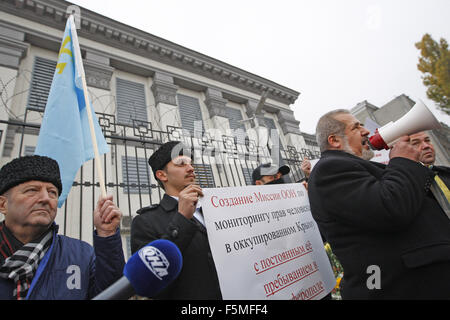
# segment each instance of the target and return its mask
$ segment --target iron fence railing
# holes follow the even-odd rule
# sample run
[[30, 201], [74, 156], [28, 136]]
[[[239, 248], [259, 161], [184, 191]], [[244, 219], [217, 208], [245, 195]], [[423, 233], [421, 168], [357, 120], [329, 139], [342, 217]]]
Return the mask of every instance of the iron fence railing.
[[[160, 202], [164, 192], [155, 180], [147, 162], [152, 153], [165, 142], [174, 140], [181, 141], [191, 148], [199, 184], [203, 187], [216, 187], [243, 186], [251, 184], [251, 173], [260, 163], [273, 162], [274, 154], [279, 156], [280, 163], [288, 165], [291, 169], [287, 182], [296, 182], [305, 176], [299, 167], [306, 156], [310, 159], [318, 158], [320, 154], [307, 149], [298, 150], [293, 146], [279, 147], [269, 141], [266, 145], [258, 146], [252, 139], [237, 139], [237, 136], [212, 136], [207, 132], [195, 132], [193, 135], [179, 127], [167, 126], [166, 131], [156, 130], [150, 122], [132, 120], [132, 125], [117, 123], [114, 115], [97, 113], [98, 120], [111, 151], [102, 156], [103, 173], [108, 194], [113, 194], [115, 202], [123, 212], [121, 228], [122, 234], [127, 234], [132, 219], [139, 208]], [[100, 193], [94, 165], [89, 160], [79, 170], [71, 191], [63, 207], [59, 209], [56, 221], [60, 228], [60, 233], [91, 242], [93, 226], [92, 214]], [[8, 154], [2, 153], [3, 164], [9, 159], [22, 156], [34, 149], [39, 132], [40, 124], [28, 122], [26, 114], [23, 120], [0, 120], [0, 124], [6, 124], [6, 135], [3, 131], [0, 139], [5, 139], [3, 151], [9, 149]]]

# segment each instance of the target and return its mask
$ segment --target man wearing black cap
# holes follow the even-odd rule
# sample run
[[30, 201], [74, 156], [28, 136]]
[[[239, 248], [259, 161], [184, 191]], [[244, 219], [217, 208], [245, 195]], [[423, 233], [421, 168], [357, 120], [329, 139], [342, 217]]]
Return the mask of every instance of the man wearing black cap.
[[112, 196], [100, 199], [94, 212], [94, 225], [96, 229], [93, 236], [94, 248], [85, 242], [63, 236], [58, 234], [58, 226], [53, 222], [56, 216], [58, 198], [62, 190], [58, 163], [50, 158], [36, 155], [15, 159], [0, 168], [0, 210], [6, 218], [0, 225], [0, 299], [38, 299], [53, 300], [66, 299], [75, 300], [92, 298], [121, 277], [124, 265], [124, 258], [118, 227], [122, 212], [112, 203]]
[[262, 164], [255, 169], [252, 174], [252, 180], [254, 185], [277, 184], [281, 184], [285, 183], [282, 177], [290, 172], [290, 168], [286, 165], [279, 167], [268, 163]]
[[161, 299], [207, 299], [214, 300], [222, 298], [217, 275], [202, 217], [201, 211], [198, 207], [198, 198], [203, 195], [201, 187], [195, 183], [195, 174], [191, 159], [189, 150], [183, 149], [183, 145], [179, 142], [167, 142], [150, 156], [149, 162], [155, 178], [165, 191], [165, 195], [159, 204], [140, 209], [137, 216], [133, 219], [131, 227], [131, 248], [134, 253], [152, 241], [163, 238], [174, 242], [179, 248], [183, 257], [183, 268], [178, 278], [154, 298]]

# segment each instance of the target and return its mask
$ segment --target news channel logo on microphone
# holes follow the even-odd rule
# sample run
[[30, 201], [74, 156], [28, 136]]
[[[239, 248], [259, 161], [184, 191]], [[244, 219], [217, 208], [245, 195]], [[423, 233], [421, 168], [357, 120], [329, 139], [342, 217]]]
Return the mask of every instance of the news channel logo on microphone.
[[155, 247], [149, 245], [142, 248], [139, 252], [139, 256], [142, 260], [142, 261], [156, 277], [160, 280], [162, 280], [162, 277], [169, 275], [168, 269], [170, 265], [169, 261], [161, 251]]
[[167, 286], [177, 278], [182, 268], [182, 256], [178, 247], [171, 241], [163, 239], [159, 239], [152, 242], [142, 248], [130, 258], [125, 266], [123, 274], [127, 277], [138, 295], [146, 297], [152, 297]]

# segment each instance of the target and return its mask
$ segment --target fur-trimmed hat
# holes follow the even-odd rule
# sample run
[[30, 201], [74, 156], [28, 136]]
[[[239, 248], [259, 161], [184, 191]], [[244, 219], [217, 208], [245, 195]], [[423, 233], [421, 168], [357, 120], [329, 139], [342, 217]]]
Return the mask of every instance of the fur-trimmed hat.
[[62, 189], [59, 166], [55, 160], [45, 156], [32, 155], [34, 156], [26, 156], [15, 159], [4, 165], [0, 170], [0, 195], [4, 194], [5, 192], [14, 187], [25, 182], [34, 180], [48, 182], [53, 184], [57, 188], [60, 196]]
[[175, 158], [180, 155], [185, 155], [191, 157], [190, 149], [185, 146], [179, 141], [170, 141], [160, 146], [160, 148], [153, 153], [150, 157], [148, 161], [149, 164], [152, 169], [155, 178], [156, 180], [156, 170], [162, 170], [166, 165], [168, 163]]

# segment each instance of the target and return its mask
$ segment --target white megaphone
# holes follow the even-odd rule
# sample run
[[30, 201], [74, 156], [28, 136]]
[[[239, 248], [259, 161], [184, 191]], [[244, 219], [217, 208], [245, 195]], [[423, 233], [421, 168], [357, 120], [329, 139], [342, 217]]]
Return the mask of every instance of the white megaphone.
[[374, 135], [369, 138], [369, 144], [373, 149], [378, 150], [384, 149], [388, 150], [395, 140], [402, 136], [414, 134], [421, 131], [440, 128], [440, 124], [433, 114], [420, 99], [403, 117], [394, 122], [391, 121], [382, 127], [377, 129]]

